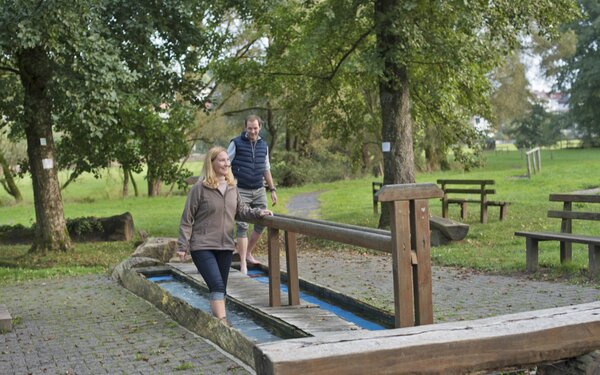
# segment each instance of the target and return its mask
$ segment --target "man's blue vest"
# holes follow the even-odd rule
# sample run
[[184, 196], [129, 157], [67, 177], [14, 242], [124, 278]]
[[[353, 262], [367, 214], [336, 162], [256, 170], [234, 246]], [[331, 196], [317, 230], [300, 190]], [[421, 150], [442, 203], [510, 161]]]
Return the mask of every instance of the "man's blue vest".
[[266, 169], [266, 160], [268, 147], [266, 143], [260, 138], [254, 143], [249, 140], [246, 136], [245, 130], [240, 136], [233, 139], [236, 149], [234, 158], [231, 163], [232, 168], [232, 172], [238, 183], [238, 187], [248, 189], [257, 189], [263, 186], [263, 176]]

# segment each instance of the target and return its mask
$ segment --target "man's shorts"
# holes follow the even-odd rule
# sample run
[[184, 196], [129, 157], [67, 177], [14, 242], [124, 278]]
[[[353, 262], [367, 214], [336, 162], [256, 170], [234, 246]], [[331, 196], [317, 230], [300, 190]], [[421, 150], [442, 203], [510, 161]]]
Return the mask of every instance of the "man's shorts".
[[[267, 205], [266, 188], [262, 187], [258, 189], [249, 189], [237, 188], [243, 201], [248, 205], [253, 208], [257, 208], [266, 209]], [[237, 238], [243, 238], [247, 237], [247, 232], [249, 227], [249, 223], [238, 221], [236, 224], [237, 231], [236, 234]], [[264, 231], [264, 226], [259, 225], [255, 224], [253, 228], [254, 231], [260, 234]]]

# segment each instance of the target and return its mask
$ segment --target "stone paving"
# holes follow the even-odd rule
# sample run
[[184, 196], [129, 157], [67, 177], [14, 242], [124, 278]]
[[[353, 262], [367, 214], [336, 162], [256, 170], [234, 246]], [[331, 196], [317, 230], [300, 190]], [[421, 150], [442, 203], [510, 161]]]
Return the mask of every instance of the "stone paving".
[[15, 323], [12, 331], [0, 335], [0, 375], [53, 374], [248, 374], [254, 371], [206, 340], [178, 325], [175, 321], [147, 302], [131, 293], [105, 275], [97, 275], [52, 280], [40, 280], [4, 286], [0, 289], [0, 303], [5, 304]]
[[[4, 286], [0, 290], [0, 304], [5, 304], [13, 318], [14, 326], [11, 332], [0, 334], [0, 375], [51, 374], [238, 374], [254, 373], [250, 368], [206, 340], [187, 330], [146, 301], [132, 294], [105, 275], [75, 277], [32, 281]], [[541, 282], [522, 277], [511, 277], [491, 275], [458, 269], [433, 267], [433, 298], [435, 322], [466, 320], [524, 311], [570, 305], [600, 300], [600, 290], [593, 286], [579, 286], [556, 282]], [[299, 272], [301, 277], [362, 300], [386, 310], [393, 311], [393, 290], [390, 255], [350, 251], [318, 252], [299, 253]], [[314, 208], [314, 204], [303, 214], [314, 219]], [[258, 253], [257, 257], [266, 263], [266, 255]], [[318, 195], [309, 197], [316, 202]]]

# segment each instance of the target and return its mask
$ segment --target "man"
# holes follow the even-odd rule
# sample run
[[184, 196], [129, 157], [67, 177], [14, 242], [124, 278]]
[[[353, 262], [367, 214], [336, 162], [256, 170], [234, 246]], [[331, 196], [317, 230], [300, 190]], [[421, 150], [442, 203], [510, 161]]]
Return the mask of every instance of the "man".
[[[259, 116], [251, 115], [245, 119], [245, 128], [241, 135], [231, 140], [227, 151], [231, 164], [232, 171], [237, 181], [238, 189], [243, 201], [253, 208], [257, 208], [267, 209], [267, 201], [264, 180], [267, 184], [267, 188], [270, 192], [273, 207], [277, 202], [277, 196], [270, 169], [268, 146], [259, 134], [262, 122]], [[251, 254], [261, 235], [264, 227], [255, 224], [249, 240], [247, 236], [248, 222], [237, 222], [237, 251], [240, 257], [240, 272], [247, 274], [247, 264], [261, 264]]]

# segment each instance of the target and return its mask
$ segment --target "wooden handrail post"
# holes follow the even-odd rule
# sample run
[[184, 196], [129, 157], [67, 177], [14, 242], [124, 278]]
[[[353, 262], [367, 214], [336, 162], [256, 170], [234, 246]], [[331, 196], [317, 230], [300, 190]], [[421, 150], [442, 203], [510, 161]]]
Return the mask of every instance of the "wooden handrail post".
[[296, 234], [295, 232], [285, 231], [286, 266], [287, 266], [288, 295], [289, 305], [300, 305], [299, 279], [298, 269], [297, 252], [297, 247]]
[[411, 202], [411, 244], [417, 255], [417, 263], [413, 265], [413, 276], [415, 315], [415, 325], [433, 324], [432, 284], [430, 243], [430, 228], [428, 200], [415, 200]]
[[404, 184], [400, 185], [384, 185], [377, 195], [378, 202], [392, 202], [391, 219], [391, 225], [395, 318], [395, 324], [396, 328], [433, 323], [432, 288], [428, 199], [433, 198], [443, 198], [444, 192], [435, 184]]
[[268, 246], [269, 286], [269, 306], [274, 307], [281, 306], [281, 293], [280, 289], [281, 277], [280, 265], [279, 242], [279, 230], [269, 227], [268, 232]]
[[408, 201], [392, 201], [391, 223], [392, 243], [392, 260], [395, 315], [395, 324], [396, 328], [403, 327], [415, 326], [413, 280], [412, 272], [411, 249], [410, 222], [409, 216], [410, 212]]

